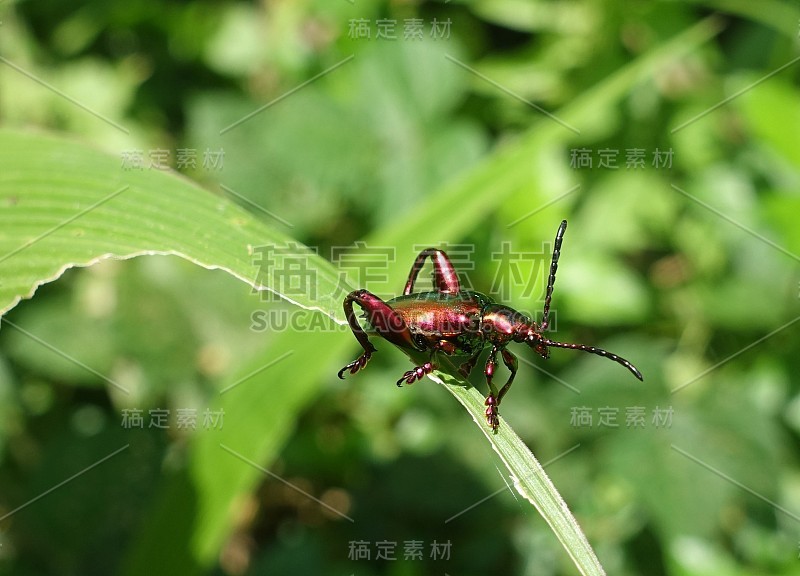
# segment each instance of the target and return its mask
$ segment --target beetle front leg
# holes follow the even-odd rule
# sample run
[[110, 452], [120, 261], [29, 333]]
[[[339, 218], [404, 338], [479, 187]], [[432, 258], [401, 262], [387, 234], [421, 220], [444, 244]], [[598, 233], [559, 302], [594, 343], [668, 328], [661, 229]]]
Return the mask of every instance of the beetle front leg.
[[486, 363], [484, 371], [489, 389], [489, 393], [486, 398], [485, 403], [487, 407], [485, 412], [488, 424], [494, 432], [499, 428], [499, 412], [498, 408], [499, 400], [492, 380], [497, 363], [497, 359], [498, 347], [493, 345]]
[[345, 299], [343, 305], [345, 315], [353, 333], [365, 352], [355, 360], [344, 367], [338, 373], [339, 378], [344, 379], [343, 373], [348, 371], [353, 375], [365, 366], [376, 349], [370, 342], [366, 333], [359, 324], [353, 309], [353, 303], [358, 304], [365, 312], [368, 320], [378, 334], [387, 340], [399, 346], [414, 347], [410, 331], [401, 316], [388, 305], [372, 293], [362, 289], [349, 293]]

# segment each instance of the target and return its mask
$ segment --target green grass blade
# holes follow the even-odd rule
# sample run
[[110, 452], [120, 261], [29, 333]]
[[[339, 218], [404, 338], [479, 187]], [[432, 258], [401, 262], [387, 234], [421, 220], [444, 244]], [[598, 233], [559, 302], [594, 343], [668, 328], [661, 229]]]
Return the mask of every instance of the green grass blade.
[[[307, 250], [285, 234], [266, 225], [256, 217], [224, 198], [216, 196], [175, 174], [154, 169], [123, 170], [119, 159], [88, 147], [50, 136], [2, 131], [0, 135], [0, 256], [0, 316], [14, 307], [21, 299], [31, 297], [39, 285], [57, 279], [67, 268], [87, 266], [107, 258], [123, 259], [146, 254], [177, 255], [207, 268], [223, 270], [259, 289], [274, 289], [278, 286], [271, 267], [259, 266], [259, 246], [290, 246], [297, 251]], [[303, 259], [313, 268], [317, 293], [281, 295], [299, 306], [318, 310], [343, 322], [340, 302], [342, 295], [335, 269], [323, 259], [309, 252]]]
[[573, 515], [542, 467], [530, 450], [501, 415], [501, 422], [497, 433], [493, 433], [486, 423], [484, 399], [480, 392], [466, 382], [444, 372], [439, 371], [429, 374], [429, 378], [442, 385], [461, 403], [487, 438], [511, 475], [516, 491], [533, 505], [549, 525], [582, 574], [589, 576], [598, 576], [606, 574], [603, 568]]

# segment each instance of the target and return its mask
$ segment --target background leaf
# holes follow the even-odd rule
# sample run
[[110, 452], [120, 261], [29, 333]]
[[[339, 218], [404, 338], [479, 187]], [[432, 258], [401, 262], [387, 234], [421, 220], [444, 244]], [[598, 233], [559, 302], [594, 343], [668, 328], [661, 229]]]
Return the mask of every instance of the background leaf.
[[[86, 266], [107, 258], [126, 258], [146, 254], [178, 255], [204, 267], [223, 269], [258, 289], [274, 289], [282, 283], [272, 277], [274, 266], [269, 266], [269, 254], [256, 254], [262, 248], [291, 246], [303, 259], [312, 255], [289, 236], [265, 226], [254, 216], [223, 199], [210, 195], [187, 181], [153, 170], [124, 170], [121, 161], [79, 145], [68, 146], [58, 139], [37, 135], [5, 132], [0, 135], [0, 144], [6, 151], [0, 159], [3, 178], [0, 182], [0, 253], [0, 311], [8, 311], [23, 298], [31, 297], [37, 286], [57, 278], [72, 266]], [[285, 297], [300, 306], [318, 310], [332, 317], [340, 316], [340, 296], [347, 291], [339, 290], [335, 269], [319, 258], [314, 259], [316, 294], [300, 292], [294, 299], [289, 288]]]

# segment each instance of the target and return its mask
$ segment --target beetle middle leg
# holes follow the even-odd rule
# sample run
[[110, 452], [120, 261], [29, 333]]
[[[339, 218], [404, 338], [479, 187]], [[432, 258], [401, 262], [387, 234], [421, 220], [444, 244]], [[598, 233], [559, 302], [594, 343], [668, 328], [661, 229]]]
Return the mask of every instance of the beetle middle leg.
[[429, 361], [411, 370], [406, 371], [400, 379], [396, 383], [398, 387], [402, 385], [404, 381], [407, 384], [413, 384], [415, 381], [420, 380], [426, 375], [432, 372], [437, 367], [433, 362], [434, 354], [438, 351], [442, 351], [449, 355], [456, 351], [456, 347], [452, 342], [445, 340], [440, 340], [434, 347], [429, 356]]
[[367, 320], [379, 335], [392, 343], [402, 347], [416, 348], [411, 333], [401, 315], [378, 297], [364, 289], [351, 292], [345, 299], [343, 305], [345, 315], [352, 331], [364, 351], [362, 355], [341, 369], [338, 373], [339, 378], [343, 379], [345, 370], [354, 374], [365, 366], [376, 349], [370, 342], [366, 333], [359, 324], [353, 309], [353, 303], [357, 304], [364, 310]]
[[458, 369], [460, 374], [461, 374], [466, 378], [468, 378], [472, 370], [475, 366], [483, 350], [482, 348], [479, 348], [469, 359], [461, 364]]
[[402, 386], [403, 382], [407, 384], [413, 384], [415, 381], [420, 380], [426, 375], [432, 372], [436, 367], [433, 363], [433, 351], [430, 356], [429, 361], [419, 366], [417, 366], [411, 370], [406, 371], [396, 383], [398, 387]]

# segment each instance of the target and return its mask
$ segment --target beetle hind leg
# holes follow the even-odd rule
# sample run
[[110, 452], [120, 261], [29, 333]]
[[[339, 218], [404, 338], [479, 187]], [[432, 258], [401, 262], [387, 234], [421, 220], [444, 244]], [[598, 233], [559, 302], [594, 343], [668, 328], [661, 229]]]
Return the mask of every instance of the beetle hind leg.
[[355, 360], [346, 365], [338, 372], [338, 376], [340, 379], [344, 379], [344, 373], [348, 371], [352, 374], [354, 374], [365, 367], [371, 356], [371, 354], [376, 350], [373, 346], [371, 350], [367, 350]]
[[427, 258], [431, 259], [434, 269], [434, 287], [439, 293], [454, 294], [460, 292], [460, 284], [457, 273], [447, 255], [444, 251], [433, 248], [428, 248], [419, 253], [412, 267], [403, 294], [406, 295], [412, 294], [417, 277]]
[[338, 373], [339, 379], [344, 379], [344, 373], [348, 371], [353, 374], [365, 367], [371, 356], [377, 349], [370, 343], [367, 335], [361, 327], [355, 315], [353, 308], [353, 302], [357, 303], [363, 307], [364, 303], [363, 295], [367, 291], [353, 291], [345, 299], [343, 305], [345, 315], [353, 333], [364, 351], [359, 357], [342, 368]]
[[343, 307], [348, 323], [354, 335], [364, 351], [358, 358], [341, 369], [338, 373], [339, 378], [344, 379], [344, 373], [348, 371], [353, 374], [364, 368], [376, 349], [369, 341], [368, 336], [359, 323], [353, 308], [353, 303], [357, 304], [364, 310], [366, 318], [378, 334], [390, 342], [399, 346], [414, 348], [414, 344], [409, 330], [402, 317], [385, 302], [370, 292], [362, 289], [351, 292], [344, 300]]

